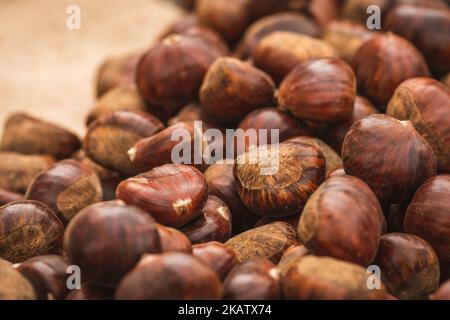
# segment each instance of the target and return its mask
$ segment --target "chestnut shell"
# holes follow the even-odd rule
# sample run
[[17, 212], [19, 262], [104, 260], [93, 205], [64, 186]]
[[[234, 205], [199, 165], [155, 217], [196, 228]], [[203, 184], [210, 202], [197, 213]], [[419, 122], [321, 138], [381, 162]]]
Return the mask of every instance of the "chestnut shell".
[[0, 300], [33, 300], [37, 299], [36, 294], [30, 282], [16, 270], [13, 267], [9, 262], [2, 259], [0, 259]]
[[212, 269], [217, 272], [221, 279], [223, 281], [233, 267], [239, 263], [234, 252], [223, 244], [218, 242], [213, 241], [200, 244], [193, 245], [193, 255], [207, 265]]

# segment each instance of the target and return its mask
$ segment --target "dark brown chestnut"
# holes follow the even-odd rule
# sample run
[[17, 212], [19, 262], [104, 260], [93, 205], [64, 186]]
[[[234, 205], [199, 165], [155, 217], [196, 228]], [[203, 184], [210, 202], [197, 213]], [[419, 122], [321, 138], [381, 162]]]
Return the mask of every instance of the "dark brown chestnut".
[[425, 299], [438, 288], [440, 279], [439, 262], [436, 254], [432, 247], [424, 240], [413, 235], [398, 233], [391, 233], [382, 236], [377, 254], [373, 264], [379, 267], [383, 276], [383, 282], [389, 292], [396, 297], [400, 299]]
[[428, 78], [413, 78], [406, 81], [399, 85], [388, 105], [387, 114], [400, 120], [409, 120], [420, 134], [425, 138], [432, 148], [437, 158], [439, 168], [450, 173], [450, 132], [449, 128], [450, 118], [450, 89], [445, 86], [436, 80]]
[[355, 75], [351, 67], [341, 60], [336, 58], [327, 58], [311, 60], [301, 64], [294, 68], [283, 81], [279, 89], [278, 100], [280, 107], [287, 110], [300, 120], [318, 123], [336, 123], [350, 118], [353, 112], [356, 94], [356, 80]]
[[29, 201], [25, 200], [10, 203], [4, 206], [0, 207], [0, 257], [5, 259], [13, 263], [21, 262], [33, 257], [40, 255], [52, 253], [58, 253], [61, 251], [64, 226], [53, 211], [46, 205], [37, 201]]
[[437, 291], [433, 294], [430, 296], [431, 300], [450, 300], [450, 280], [441, 285]]
[[46, 170], [36, 176], [28, 188], [25, 197], [29, 200], [36, 200], [44, 203], [54, 210], [62, 222], [66, 223], [72, 219], [80, 210], [94, 203], [102, 201], [102, 188], [101, 183], [98, 177], [92, 169], [86, 165], [76, 160], [69, 159], [58, 162]]
[[227, 300], [277, 300], [281, 298], [281, 293], [280, 276], [275, 264], [267, 259], [259, 258], [255, 258], [244, 261], [232, 269], [225, 280], [224, 285], [224, 291], [223, 298]]
[[218, 242], [212, 241], [214, 242], [210, 242], [194, 245], [193, 248], [193, 255], [203, 262], [213, 270], [217, 272], [222, 281], [223, 281], [233, 267], [239, 263], [236, 257], [234, 252], [223, 244]]
[[7, 120], [5, 124], [4, 131], [1, 143], [1, 149], [5, 151], [11, 151], [26, 154], [41, 154], [50, 155], [57, 159], [61, 159], [69, 157], [82, 146], [78, 137], [72, 133], [51, 123], [45, 122], [23, 113], [13, 113]]
[[33, 300], [37, 299], [36, 294], [30, 282], [16, 270], [12, 266], [10, 263], [0, 258], [0, 300]]
[[429, 69], [425, 60], [421, 53], [407, 40], [390, 32], [385, 34], [381, 34], [373, 37], [362, 45], [356, 53], [353, 61], [353, 65], [356, 75], [361, 93], [374, 103], [378, 107], [384, 110], [389, 100], [393, 94], [397, 86], [404, 81], [413, 77], [426, 77], [430, 75]]
[[297, 263], [298, 260], [310, 254], [308, 250], [305, 246], [300, 244], [301, 245], [295, 245], [290, 247], [285, 251], [280, 260], [277, 266], [279, 272], [282, 277], [284, 277], [288, 270]]
[[325, 179], [325, 159], [321, 151], [312, 145], [292, 142], [275, 145], [261, 146], [250, 150], [237, 158], [234, 171], [237, 187], [241, 200], [250, 210], [263, 216], [268, 215], [275, 217], [286, 216], [300, 212], [309, 197]]
[[285, 250], [291, 246], [298, 244], [298, 236], [294, 227], [287, 223], [283, 222], [276, 222], [252, 229], [235, 236], [226, 242], [225, 246], [233, 250], [239, 262], [252, 258], [259, 257], [268, 259], [277, 264]]
[[185, 165], [168, 164], [154, 169], [150, 171], [128, 179], [119, 184], [116, 194], [118, 199], [122, 199], [126, 203], [139, 207], [150, 214], [158, 222], [164, 225], [172, 227], [181, 227], [199, 216], [206, 201], [208, 196], [207, 183], [203, 175], [198, 170], [193, 167]]
[[443, 280], [450, 279], [450, 243], [448, 240], [450, 236], [450, 199], [449, 195], [450, 185], [450, 175], [439, 175], [429, 179], [418, 188], [412, 200], [408, 206], [404, 222], [405, 232], [416, 235], [427, 241], [433, 247], [437, 254], [440, 262], [442, 278]]
[[58, 255], [42, 255], [29, 259], [14, 266], [14, 268], [22, 274], [32, 285], [39, 300], [64, 300], [69, 291], [67, 287], [67, 279], [69, 275], [67, 272], [69, 265], [67, 260], [65, 257]]
[[190, 103], [184, 107], [178, 112], [176, 116], [173, 117], [168, 120], [168, 125], [171, 126], [176, 124], [180, 122], [186, 122], [201, 121], [201, 109], [198, 104], [194, 103]]
[[376, 114], [367, 117], [355, 123], [348, 132], [343, 143], [342, 156], [345, 172], [350, 175], [360, 178], [369, 185], [383, 205], [389, 205], [395, 203], [400, 203], [410, 198], [418, 187], [427, 179], [436, 174], [436, 158], [431, 148], [424, 138], [416, 131], [410, 121], [400, 121], [386, 115]]
[[179, 252], [192, 253], [192, 248], [191, 241], [181, 232], [175, 229], [168, 227], [166, 227], [160, 224], [156, 224], [156, 226], [160, 239], [162, 252]]
[[104, 166], [123, 173], [127, 175], [134, 175], [140, 173], [132, 164], [128, 156], [127, 151], [135, 145], [140, 140], [151, 136], [162, 130], [165, 126], [155, 117], [145, 112], [124, 110], [122, 111], [117, 111], [101, 116], [90, 125], [83, 142], [83, 148], [87, 156]]
[[88, 283], [83, 283], [81, 289], [75, 289], [71, 291], [67, 296], [65, 300], [113, 300], [114, 296], [114, 291], [113, 289], [96, 286]]
[[385, 219], [380, 205], [374, 193], [364, 182], [357, 178], [349, 176], [335, 177], [328, 179], [317, 189], [309, 199], [304, 208], [299, 221], [298, 231], [301, 242], [306, 246], [311, 253], [320, 256], [327, 256], [365, 266], [369, 265], [375, 257], [383, 228], [385, 224]]
[[218, 274], [199, 260], [191, 255], [183, 253], [165, 253], [161, 254], [153, 254], [145, 255], [136, 267], [127, 274], [121, 281], [115, 294], [116, 300], [189, 300], [220, 299], [222, 296], [222, 287]]
[[24, 195], [14, 192], [1, 188], [0, 189], [0, 206], [2, 206], [15, 201], [24, 200]]
[[155, 222], [147, 213], [138, 208], [125, 205], [122, 201], [112, 201], [92, 205], [81, 211], [69, 224], [64, 235], [64, 250], [71, 264], [76, 265], [80, 267], [83, 280], [96, 285], [107, 287], [115, 287], [123, 276], [134, 267], [144, 253], [161, 253], [161, 246], [160, 239]]

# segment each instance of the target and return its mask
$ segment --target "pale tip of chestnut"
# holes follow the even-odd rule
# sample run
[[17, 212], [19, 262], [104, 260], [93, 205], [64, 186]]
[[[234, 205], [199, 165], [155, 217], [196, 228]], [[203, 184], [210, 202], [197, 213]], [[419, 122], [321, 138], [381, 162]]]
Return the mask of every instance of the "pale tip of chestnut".
[[223, 206], [222, 206], [217, 209], [217, 210], [221, 216], [222, 218], [223, 216], [224, 220], [229, 221], [230, 219], [230, 213], [228, 208]]
[[146, 184], [148, 182], [147, 179], [143, 178], [135, 177], [133, 178], [129, 178], [128, 181], [130, 181], [140, 184]]
[[178, 215], [180, 215], [184, 213], [192, 204], [192, 200], [191, 198], [187, 198], [185, 199], [178, 199], [174, 202], [172, 204], [173, 208]]
[[280, 278], [280, 273], [278, 269], [278, 268], [275, 267], [275, 268], [270, 269], [268, 273], [270, 277], [271, 277], [276, 280], [279, 280]]
[[130, 149], [127, 152], [129, 158], [131, 162], [133, 162], [136, 156], [137, 149], [134, 147]]

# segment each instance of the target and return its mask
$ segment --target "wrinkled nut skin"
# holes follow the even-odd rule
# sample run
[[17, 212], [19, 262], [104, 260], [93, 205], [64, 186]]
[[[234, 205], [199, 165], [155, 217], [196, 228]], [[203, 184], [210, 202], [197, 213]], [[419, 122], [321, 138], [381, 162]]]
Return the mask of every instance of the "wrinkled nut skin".
[[383, 277], [383, 282], [389, 292], [396, 297], [403, 300], [420, 299], [426, 299], [429, 295], [437, 290], [440, 278], [439, 263], [436, 253], [428, 243], [422, 239], [413, 235], [398, 233], [391, 233], [382, 236], [377, 254], [373, 264], [379, 266]]
[[450, 281], [446, 281], [448, 282], [443, 283], [435, 293], [431, 295], [430, 299], [433, 300], [450, 300]]
[[311, 253], [320, 256], [327, 256], [365, 266], [369, 265], [375, 257], [378, 247], [382, 230], [385, 225], [385, 219], [380, 204], [372, 191], [364, 182], [357, 178], [349, 176], [329, 178], [315, 191], [306, 204], [299, 221], [298, 230], [300, 240]]
[[0, 259], [0, 300], [36, 300], [37, 298], [36, 294], [30, 282], [16, 270], [12, 266], [9, 262], [2, 259]]
[[13, 263], [18, 263], [36, 256], [53, 253], [58, 253], [61, 251], [64, 226], [53, 211], [46, 205], [37, 201], [24, 200], [10, 203], [4, 206], [0, 207], [0, 257], [5, 259]]
[[120, 172], [126, 175], [134, 175], [139, 173], [131, 162], [127, 153], [139, 140], [152, 136], [162, 130], [165, 126], [155, 117], [145, 112], [123, 110], [104, 115], [98, 118], [90, 125], [83, 141], [83, 148], [85, 152], [91, 159], [104, 166]]
[[14, 268], [22, 274], [32, 285], [39, 300], [64, 300], [69, 291], [67, 287], [67, 279], [69, 275], [67, 272], [69, 265], [67, 260], [65, 257], [58, 255], [42, 255], [27, 260], [14, 266]]
[[114, 296], [114, 291], [113, 289], [96, 286], [88, 283], [83, 283], [80, 289], [74, 289], [66, 296], [65, 300], [113, 300]]
[[299, 241], [297, 233], [294, 227], [287, 223], [283, 222], [276, 222], [252, 229], [235, 236], [226, 242], [224, 245], [234, 251], [239, 262], [249, 259], [259, 257], [269, 259], [274, 263], [278, 263], [285, 250], [293, 245], [297, 245]]
[[140, 209], [126, 205], [121, 201], [110, 201], [89, 206], [82, 211], [69, 223], [64, 236], [64, 250], [71, 264], [79, 266], [83, 273], [83, 280], [104, 287], [115, 287], [123, 276], [134, 267], [144, 253], [157, 253], [161, 252], [160, 238], [154, 220], [146, 213]]
[[330, 146], [340, 154], [342, 150], [342, 145], [345, 137], [348, 131], [354, 123], [370, 115], [380, 113], [373, 105], [370, 101], [361, 96], [356, 96], [353, 112], [350, 118], [335, 124], [333, 124], [327, 127], [322, 136], [322, 139]]
[[355, 264], [327, 257], [306, 256], [299, 260], [295, 265], [291, 267], [282, 280], [283, 294], [284, 298], [288, 300], [384, 300], [388, 298], [387, 293], [383, 285], [378, 289], [369, 289], [367, 285], [368, 279], [371, 275], [365, 268]]
[[233, 267], [237, 265], [238, 261], [234, 252], [223, 244], [218, 242], [213, 241], [205, 243], [193, 245], [193, 255], [204, 263], [217, 273], [222, 281], [224, 280]]
[[444, 171], [450, 172], [450, 130], [448, 129], [450, 121], [450, 89], [434, 79], [426, 78], [414, 78], [404, 82], [398, 87], [389, 103], [386, 113], [400, 120], [407, 120], [411, 121], [416, 130], [424, 137], [433, 149], [438, 161], [438, 167]]
[[29, 185], [37, 174], [47, 169], [55, 163], [55, 159], [49, 156], [41, 155], [25, 155], [13, 152], [1, 151], [0, 154], [0, 188], [21, 193], [25, 193]]
[[388, 102], [398, 85], [409, 78], [418, 77], [428, 77], [430, 74], [426, 61], [420, 52], [408, 41], [401, 37], [389, 32], [389, 33], [375, 36], [363, 44], [356, 53], [353, 61], [353, 65], [358, 83], [359, 91], [378, 107], [384, 110]]
[[[269, 215], [273, 217], [279, 217], [291, 215], [300, 212], [309, 197], [323, 181], [325, 176], [325, 159], [321, 151], [311, 144], [291, 143], [280, 143], [282, 144], [254, 148], [238, 157], [234, 169], [234, 174], [239, 194], [242, 201], [250, 210], [262, 216]], [[261, 159], [273, 159], [276, 164], [269, 165]]]
[[54, 210], [63, 223], [67, 223], [82, 209], [92, 204], [102, 201], [103, 196], [101, 183], [98, 177], [93, 170], [86, 165], [76, 160], [69, 159], [58, 162], [48, 169], [36, 176], [30, 185], [26, 193], [25, 198], [29, 200], [36, 200], [44, 203]]
[[450, 55], [450, 24], [450, 9], [444, 3], [442, 7], [423, 7], [405, 4], [396, 7], [389, 11], [384, 24], [384, 28], [393, 32], [409, 40], [420, 50], [427, 60], [432, 70], [438, 75], [442, 75], [450, 71], [450, 62], [448, 58]]
[[24, 113], [15, 113], [6, 120], [4, 131], [1, 143], [1, 149], [5, 151], [11, 151], [24, 154], [41, 154], [53, 156], [54, 158], [61, 159], [69, 157], [76, 151], [80, 149], [81, 143], [77, 136], [70, 132], [53, 124], [39, 120]]
[[17, 201], [24, 200], [24, 196], [21, 194], [17, 193], [7, 190], [0, 188], [0, 206], [1, 206], [5, 205], [11, 202]]
[[190, 240], [181, 232], [175, 229], [168, 227], [166, 227], [160, 224], [156, 224], [156, 226], [160, 239], [162, 252], [177, 252], [192, 253], [192, 246]]
[[295, 245], [290, 247], [285, 251], [280, 260], [277, 266], [279, 272], [282, 277], [284, 277], [288, 270], [297, 263], [297, 261], [310, 254], [308, 250], [305, 246], [300, 244], [301, 245]]
[[448, 195], [450, 188], [450, 175], [439, 175], [429, 179], [418, 188], [407, 209], [404, 224], [405, 232], [416, 235], [427, 241], [433, 247], [437, 254], [440, 262], [442, 278], [443, 280], [450, 279], [450, 243], [448, 240], [450, 236], [450, 198]]
[[345, 172], [349, 175], [357, 177], [367, 183], [377, 196], [383, 206], [395, 203], [400, 203], [410, 198], [418, 187], [427, 179], [436, 174], [436, 158], [430, 146], [420, 135], [409, 121], [400, 121], [386, 115], [376, 114], [367, 117], [355, 123], [348, 132], [343, 143], [342, 156]]
[[337, 55], [331, 45], [322, 40], [307, 36], [285, 31], [277, 31], [263, 37], [254, 50], [252, 56], [255, 66], [268, 73], [276, 83], [280, 83], [297, 65], [308, 60], [329, 57], [336, 57]]
[[290, 112], [296, 117], [301, 120], [316, 123], [336, 123], [347, 119], [352, 116], [356, 94], [356, 82], [355, 75], [351, 67], [341, 60], [334, 58], [310, 60], [295, 67], [288, 75], [281, 84], [278, 96], [279, 105]]
[[198, 104], [194, 103], [190, 103], [184, 107], [178, 112], [176, 116], [173, 117], [168, 120], [168, 125], [171, 126], [176, 124], [180, 122], [186, 122], [201, 121], [201, 110]]
[[253, 259], [247, 260], [234, 267], [228, 275], [224, 282], [224, 291], [223, 298], [226, 300], [276, 300], [281, 299], [281, 291], [280, 276], [275, 264], [266, 259], [260, 258], [255, 258]]
[[272, 79], [266, 74], [248, 63], [229, 57], [223, 57], [217, 59], [211, 66], [206, 74], [200, 90], [200, 100], [203, 113], [208, 117], [224, 125], [235, 125], [244, 118], [247, 114], [256, 109], [263, 107], [272, 105], [274, 96], [275, 85]]
[[181, 230], [190, 240], [194, 244], [204, 243], [206, 242], [215, 241], [223, 243], [230, 238], [232, 230], [232, 222], [231, 213], [227, 205], [222, 200], [215, 196], [209, 195], [200, 215], [196, 218], [181, 228]]
[[191, 255], [183, 253], [164, 253], [162, 254], [145, 255], [136, 267], [127, 274], [121, 281], [115, 294], [117, 300], [210, 300], [222, 298], [222, 287], [218, 274], [199, 260]]
[[127, 204], [136, 206], [142, 209], [148, 213], [158, 222], [164, 225], [177, 228], [186, 224], [200, 215], [208, 195], [207, 183], [201, 172], [190, 166], [184, 165], [168, 164], [154, 169], [150, 171], [128, 179], [119, 184], [116, 194], [117, 198], [122, 200]]

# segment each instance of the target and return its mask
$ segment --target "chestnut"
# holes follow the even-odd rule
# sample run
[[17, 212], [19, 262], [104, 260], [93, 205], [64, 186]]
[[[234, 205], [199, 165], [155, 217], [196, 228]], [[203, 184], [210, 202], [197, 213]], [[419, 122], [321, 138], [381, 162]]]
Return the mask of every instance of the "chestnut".
[[156, 224], [156, 226], [160, 239], [162, 252], [179, 252], [192, 253], [192, 248], [191, 241], [181, 232], [175, 229], [168, 227], [166, 227], [160, 224]]
[[92, 300], [113, 300], [114, 296], [114, 290], [110, 288], [106, 288], [93, 285], [89, 283], [85, 283], [81, 285], [81, 289], [74, 289], [66, 296], [65, 300], [87, 300], [91, 301]]
[[65, 257], [58, 255], [42, 255], [29, 259], [14, 266], [14, 268], [22, 274], [32, 285], [39, 300], [63, 300], [68, 293], [67, 280], [68, 275], [67, 270], [69, 266], [67, 259]]
[[171, 126], [176, 124], [180, 122], [186, 122], [201, 121], [201, 109], [198, 104], [194, 103], [190, 103], [183, 107], [177, 114], [177, 115], [173, 117], [168, 120], [168, 125]]
[[128, 204], [137, 206], [147, 212], [161, 224], [172, 227], [181, 227], [199, 216], [206, 201], [208, 196], [207, 183], [202, 173], [193, 167], [185, 165], [168, 164], [156, 168], [150, 171], [128, 179], [120, 183], [117, 189], [116, 197]]
[[306, 256], [310, 253], [306, 247], [300, 244], [298, 245], [294, 245], [288, 248], [283, 254], [277, 266], [279, 274], [283, 277], [284, 277], [288, 270], [297, 263], [298, 260], [301, 259]]
[[431, 300], [450, 300], [450, 281], [446, 281], [448, 282], [443, 283], [435, 293], [430, 296]]
[[55, 159], [49, 156], [41, 155], [25, 155], [13, 152], [1, 151], [0, 154], [0, 188], [2, 188], [20, 193], [24, 193], [35, 176], [39, 173], [47, 169], [55, 163]]
[[448, 240], [450, 236], [450, 198], [448, 195], [450, 188], [450, 175], [439, 175], [429, 179], [418, 188], [413, 198], [408, 206], [404, 221], [405, 232], [416, 235], [427, 241], [433, 247], [437, 254], [440, 262], [442, 278], [443, 280], [450, 279], [450, 243]]
[[341, 169], [338, 169], [329, 173], [328, 178], [330, 177], [337, 176], [345, 176], [346, 174], [344, 169], [343, 168], [339, 168]]
[[274, 217], [279, 217], [291, 215], [300, 212], [309, 197], [323, 181], [325, 176], [325, 159], [321, 151], [311, 144], [295, 143], [282, 143], [278, 145], [259, 146], [238, 157], [234, 169], [234, 173], [239, 194], [242, 201], [250, 210], [262, 216], [267, 215]]
[[350, 118], [353, 112], [356, 94], [356, 80], [355, 75], [351, 67], [341, 60], [336, 58], [327, 58], [311, 60], [303, 63], [294, 68], [284, 80], [280, 86], [278, 97], [278, 102], [280, 107], [287, 110], [300, 120], [326, 124], [339, 122]]
[[382, 236], [377, 254], [373, 264], [380, 268], [383, 278], [383, 282], [389, 292], [399, 299], [425, 299], [438, 288], [440, 279], [439, 262], [436, 254], [432, 247], [425, 241], [417, 236], [399, 233], [390, 233]]
[[[338, 1], [334, 0], [313, 0], [305, 2], [307, 3], [306, 13], [310, 16], [314, 18], [322, 29], [327, 27], [331, 22], [337, 19], [340, 12], [340, 8], [341, 4], [339, 0]], [[304, 0], [291, 0], [295, 3], [297, 1], [301, 2]]]
[[366, 271], [366, 269], [358, 265], [328, 257], [318, 257], [309, 255], [297, 261], [297, 263], [290, 268], [282, 280], [282, 285], [284, 298], [290, 300], [384, 300], [389, 298], [386, 291], [385, 287], [381, 284], [380, 288], [369, 289], [368, 281], [371, 274]]
[[61, 251], [64, 229], [63, 225], [51, 208], [41, 202], [35, 201], [24, 200], [10, 203], [4, 206], [0, 207], [0, 257], [5, 259], [13, 263], [21, 262], [33, 257], [40, 255], [52, 253], [58, 253]]
[[369, 185], [383, 205], [403, 202], [413, 195], [414, 191], [427, 179], [436, 174], [436, 158], [431, 148], [424, 138], [416, 131], [410, 121], [399, 121], [387, 115], [375, 114], [362, 119], [354, 124], [348, 132], [343, 143], [342, 156], [345, 173], [360, 178]]
[[136, 267], [129, 272], [125, 276], [121, 281], [116, 291], [115, 296], [117, 300], [190, 300], [220, 299], [222, 295], [222, 286], [218, 275], [206, 265], [196, 258], [191, 255], [183, 253], [165, 253], [157, 254], [145, 255]]
[[323, 140], [330, 146], [340, 154], [342, 149], [342, 145], [346, 134], [353, 124], [358, 121], [370, 115], [380, 113], [373, 105], [372, 103], [365, 98], [357, 95], [355, 101], [353, 111], [351, 117], [345, 120], [338, 123], [333, 124], [327, 127], [322, 136]]
[[82, 272], [83, 280], [95, 285], [106, 287], [115, 287], [123, 276], [134, 267], [144, 253], [161, 253], [161, 246], [160, 239], [155, 222], [149, 215], [140, 209], [126, 205], [121, 201], [112, 201], [92, 205], [81, 211], [69, 224], [64, 235], [64, 250], [70, 263], [79, 266]]
[[308, 60], [318, 58], [333, 57], [337, 56], [335, 50], [327, 42], [315, 38], [286, 31], [276, 31], [262, 38], [256, 47], [253, 51], [252, 56], [255, 66], [266, 72], [279, 84], [289, 73], [293, 69], [299, 64]]
[[328, 179], [314, 192], [305, 205], [299, 221], [298, 230], [300, 240], [311, 253], [320, 256], [327, 256], [365, 266], [369, 265], [375, 257], [380, 239], [381, 233], [385, 225], [385, 219], [380, 205], [374, 193], [364, 182], [357, 178], [349, 176], [335, 176]]
[[244, 118], [247, 114], [256, 109], [263, 107], [272, 105], [274, 96], [275, 86], [274, 82], [268, 75], [247, 63], [231, 57], [223, 57], [217, 59], [211, 66], [207, 72], [200, 90], [200, 99], [202, 110], [206, 116], [219, 122], [225, 125], [235, 125]]
[[224, 283], [223, 298], [227, 300], [276, 300], [281, 299], [281, 292], [280, 277], [275, 264], [267, 259], [259, 258], [255, 258], [244, 261], [232, 269], [226, 278]]
[[98, 177], [93, 170], [86, 165], [76, 160], [69, 159], [58, 162], [46, 170], [37, 175], [29, 186], [26, 193], [25, 198], [29, 200], [36, 200], [44, 203], [54, 210], [62, 222], [66, 223], [72, 219], [80, 210], [91, 204], [102, 201], [102, 189], [100, 181]]
[[415, 77], [426, 77], [430, 75], [429, 69], [425, 60], [421, 53], [407, 40], [390, 32], [385, 34], [376, 35], [362, 45], [356, 53], [353, 61], [353, 65], [360, 90], [362, 94], [379, 107], [384, 110], [387, 103], [393, 94], [397, 86], [405, 80]]
[[51, 123], [45, 122], [23, 113], [13, 113], [7, 120], [5, 124], [4, 131], [1, 143], [1, 149], [5, 151], [11, 151], [24, 154], [43, 154], [52, 156], [58, 159], [66, 158], [82, 147], [78, 137], [72, 133]]
[[21, 194], [17, 193], [1, 188], [0, 189], [0, 206], [2, 206], [11, 202], [22, 200], [24, 200], [24, 196]]
[[437, 158], [439, 168], [450, 173], [450, 131], [448, 130], [450, 121], [450, 89], [445, 86], [436, 80], [428, 78], [413, 78], [406, 81], [399, 85], [388, 105], [387, 114], [400, 120], [409, 120], [420, 134], [425, 138], [432, 148]]
[[211, 241], [224, 242], [230, 238], [232, 230], [231, 214], [229, 208], [222, 200], [215, 196], [209, 195], [200, 215], [180, 229], [190, 240], [194, 244], [204, 243]]
[[83, 148], [86, 154], [95, 161], [100, 164], [127, 175], [134, 175], [140, 172], [132, 164], [128, 156], [127, 151], [135, 145], [141, 139], [152, 136], [162, 130], [164, 126], [158, 119], [148, 113], [123, 110], [125, 111], [116, 111], [112, 113], [101, 116], [90, 125], [83, 142]]
[[33, 300], [37, 299], [36, 294], [30, 282], [16, 270], [12, 266], [10, 263], [0, 258], [0, 300]]
[[277, 264], [285, 250], [292, 245], [298, 245], [298, 236], [294, 227], [287, 223], [283, 222], [275, 222], [256, 228], [252, 229], [237, 235], [232, 238], [225, 243], [225, 246], [233, 250], [239, 262], [252, 258], [259, 257], [268, 259]]
[[193, 255], [203, 262], [213, 270], [216, 271], [222, 281], [223, 281], [233, 267], [239, 263], [234, 252], [223, 244], [215, 241], [199, 244], [193, 245]]

